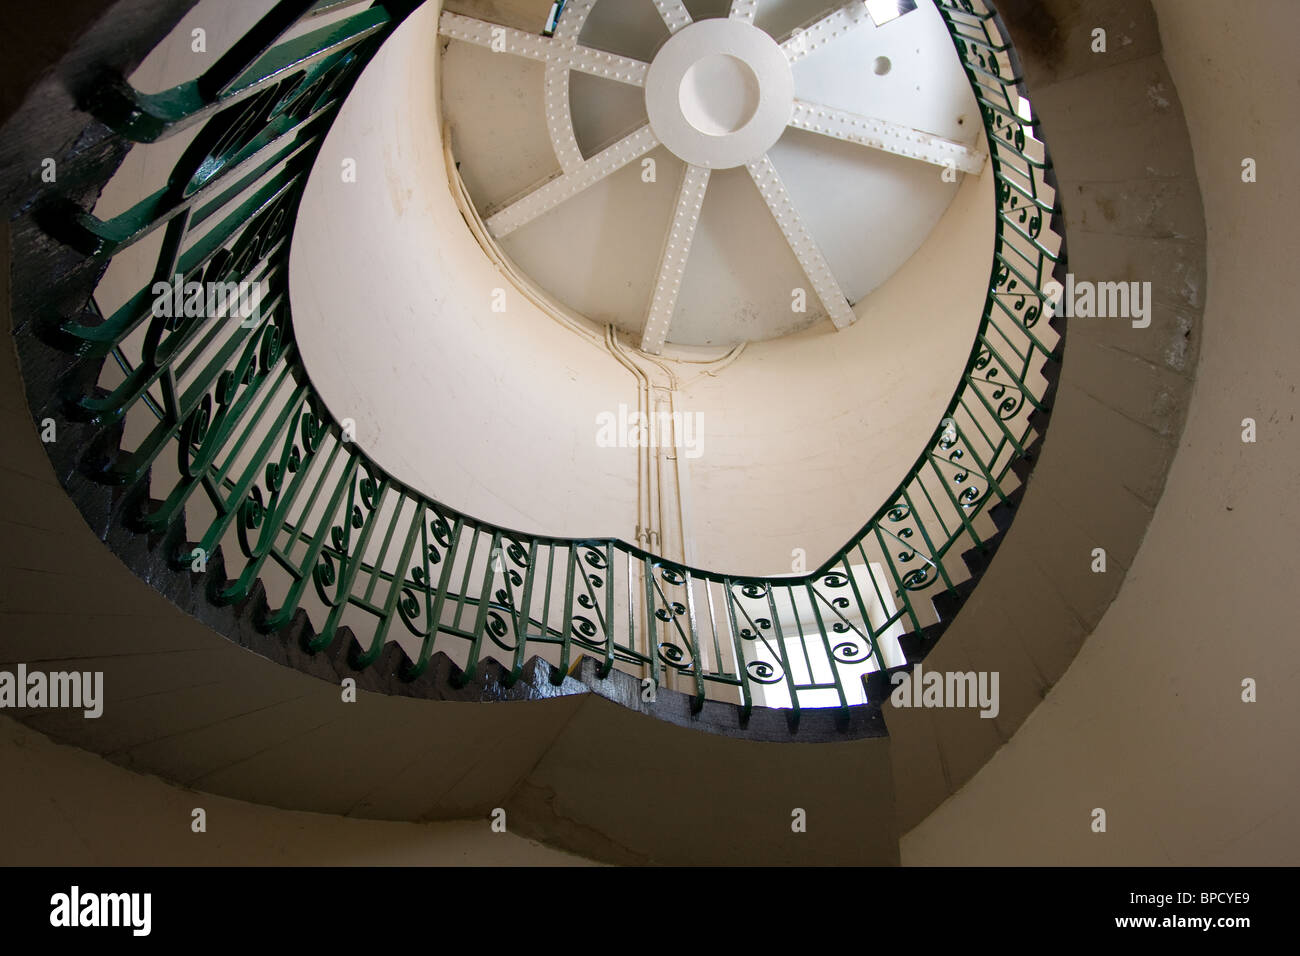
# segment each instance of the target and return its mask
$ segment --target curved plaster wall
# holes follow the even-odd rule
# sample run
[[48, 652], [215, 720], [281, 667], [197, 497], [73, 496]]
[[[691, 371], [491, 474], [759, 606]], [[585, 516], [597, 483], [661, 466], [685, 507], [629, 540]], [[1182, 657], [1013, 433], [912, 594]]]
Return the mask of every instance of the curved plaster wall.
[[[9, 831], [0, 858], [4, 866], [406, 866], [590, 865], [587, 861], [510, 833], [495, 833], [479, 819], [414, 823], [365, 819], [276, 808], [182, 787], [155, 777], [126, 770], [86, 751], [54, 743], [42, 734], [5, 717], [0, 717], [0, 756], [7, 771], [0, 780], [0, 809], [5, 819], [25, 821]], [[191, 835], [187, 824], [196, 805], [202, 807], [214, 824], [211, 839], [178, 839], [177, 834]], [[84, 792], [94, 792], [95, 800], [77, 799]]]
[[839, 334], [826, 324], [786, 339], [752, 344], [721, 376], [699, 375], [684, 385], [682, 406], [706, 410], [706, 456], [688, 465], [696, 504], [693, 525], [700, 554], [714, 556], [720, 566], [755, 573], [790, 572], [793, 549], [805, 550], [809, 569], [843, 545], [891, 494], [916, 459], [952, 395], [969, 354], [988, 279], [994, 210], [988, 165], [984, 176], [968, 178], [928, 241], [883, 286], [856, 307], [860, 320]]
[[[638, 409], [638, 380], [592, 335], [577, 334], [533, 305], [492, 264], [467, 228], [448, 184], [438, 117], [436, 2], [413, 14], [364, 73], [329, 134], [307, 188], [292, 249], [291, 277], [295, 327], [309, 373], [335, 417], [355, 421], [357, 442], [392, 474], [452, 507], [516, 530], [577, 537], [616, 536], [634, 542], [638, 526], [638, 449], [597, 443], [597, 416]], [[698, 447], [677, 457], [681, 532], [665, 531], [659, 550], [672, 557], [735, 573], [789, 572], [793, 547], [805, 549], [810, 568], [844, 543], [890, 495], [936, 426], [970, 351], [991, 261], [993, 207], [988, 166], [983, 176], [968, 177], [931, 237], [892, 279], [857, 306], [860, 322], [836, 335], [828, 322], [785, 340], [752, 345], [723, 369], [669, 360], [650, 370], [662, 399], [673, 375], [678, 382], [673, 408], [699, 422]], [[341, 175], [346, 159], [355, 161], [355, 182]]]
[[[1158, 508], [1118, 596], [1063, 677], [1008, 742], [967, 784], [902, 839], [903, 861], [912, 864], [1071, 863], [1209, 865], [1300, 863], [1300, 826], [1292, 809], [1300, 783], [1295, 741], [1300, 701], [1290, 686], [1300, 667], [1287, 599], [1294, 592], [1300, 504], [1295, 494], [1297, 373], [1300, 363], [1300, 334], [1286, 305], [1293, 300], [1300, 198], [1290, 173], [1300, 134], [1276, 107], [1297, 97], [1292, 36], [1300, 23], [1300, 8], [1287, 0], [1239, 0], [1206, 4], [1154, 0], [1164, 53], [1187, 119], [1205, 206], [1209, 274], [1201, 355], [1186, 426]], [[1097, 806], [1107, 810], [1107, 833], [1091, 832], [1091, 813]], [[1244, 157], [1258, 161], [1258, 183], [1241, 182]], [[1258, 442], [1242, 442], [1242, 419], [1257, 420]], [[1257, 680], [1257, 703], [1242, 702], [1243, 679]], [[1169, 96], [1153, 86], [1149, 96]]]

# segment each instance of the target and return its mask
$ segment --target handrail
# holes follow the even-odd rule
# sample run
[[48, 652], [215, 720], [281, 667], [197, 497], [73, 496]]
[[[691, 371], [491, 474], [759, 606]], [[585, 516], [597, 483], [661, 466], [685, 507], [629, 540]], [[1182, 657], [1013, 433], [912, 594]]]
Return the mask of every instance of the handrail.
[[[986, 548], [997, 532], [987, 512], [1021, 483], [1016, 467], [1038, 437], [1051, 386], [1042, 371], [1060, 360], [1062, 341], [1044, 317], [1045, 283], [1064, 270], [1050, 158], [1019, 106], [1023, 90], [1013, 51], [997, 15], [980, 0], [936, 0], [981, 111], [996, 191], [995, 245], [986, 301], [970, 355], [945, 414], [894, 493], [844, 546], [811, 573], [766, 577], [725, 574], [672, 562], [619, 539], [565, 539], [516, 531], [478, 520], [423, 495], [378, 467], [326, 411], [295, 348], [288, 293], [288, 256], [298, 204], [323, 138], [358, 75], [412, 4], [382, 1], [285, 42], [279, 39], [304, 20], [360, 4], [343, 0], [282, 0], [202, 77], [158, 94], [142, 94], [117, 77], [86, 103], [118, 142], [152, 143], [201, 122], [197, 136], [156, 191], [113, 219], [100, 220], [50, 185], [37, 206], [44, 230], [100, 271], [116, 256], [161, 229], [161, 252], [147, 283], [114, 313], [101, 317], [92, 301], [36, 330], [75, 361], [79, 385], [64, 396], [66, 415], [120, 441], [124, 422], [151, 421], [143, 438], [82, 461], [100, 482], [147, 490], [126, 526], [173, 542], [168, 558], [175, 572], [198, 571], [220, 551], [227, 576], [208, 579], [207, 599], [218, 605], [244, 603], [261, 583], [271, 603], [258, 627], [280, 631], [306, 606], [316, 627], [306, 646], [319, 653], [350, 632], [358, 637], [350, 663], [359, 670], [376, 662], [399, 625], [407, 634], [404, 678], [417, 679], [444, 648], [464, 660], [456, 682], [472, 681], [489, 646], [502, 653], [509, 683], [520, 678], [529, 651], [549, 653], [557, 683], [581, 653], [597, 657], [602, 678], [618, 666], [687, 691], [699, 707], [708, 696], [738, 703], [746, 716], [770, 687], [782, 687], [794, 721], [817, 693], [844, 711], [861, 699], [844, 677], [904, 664], [888, 650], [900, 633], [922, 634], [939, 622], [932, 599], [962, 593], [962, 552]], [[156, 315], [154, 282], [175, 276], [207, 283], [262, 283], [269, 290], [256, 321]]]

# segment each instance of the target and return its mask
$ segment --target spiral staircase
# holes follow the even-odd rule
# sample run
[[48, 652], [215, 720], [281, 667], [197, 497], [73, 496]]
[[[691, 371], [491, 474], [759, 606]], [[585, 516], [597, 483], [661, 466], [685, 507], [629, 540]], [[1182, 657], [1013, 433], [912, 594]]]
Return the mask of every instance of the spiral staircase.
[[[491, 46], [492, 21], [407, 1], [283, 0], [260, 11], [195, 80], [146, 94], [125, 79], [183, 20], [194, 0], [116, 0], [46, 30], [51, 44], [33, 44], [26, 92], [0, 136], [8, 223], [5, 272], [17, 360], [5, 373], [11, 519], [4, 661], [76, 662], [105, 672], [109, 696], [101, 721], [50, 711], [17, 714], [34, 730], [183, 786], [273, 807], [398, 821], [472, 820], [504, 807], [513, 832], [592, 859], [631, 863], [898, 862], [898, 840], [989, 761], [1060, 677], [1117, 592], [1161, 493], [1189, 400], [1206, 267], [1199, 193], [1172, 81], [1160, 86], [1159, 36], [1146, 3], [1120, 4], [1131, 43], [1103, 66], [1072, 53], [1089, 27], [1074, 4], [934, 2], [979, 109], [993, 203], [993, 253], [972, 347], [947, 405], [918, 440], [919, 456], [857, 533], [809, 573], [762, 575], [695, 566], [662, 539], [568, 538], [494, 524], [457, 509], [380, 463], [328, 399], [291, 318], [290, 253], [313, 177], [335, 169], [328, 134], [384, 56], [433, 50], [439, 37]], [[1122, 323], [1085, 325], [1064, 349], [1065, 320], [1044, 309], [1050, 280], [1063, 281], [1067, 270], [1082, 278], [1151, 275], [1165, 292], [1149, 335]], [[502, 5], [503, 36], [562, 73], [605, 71], [613, 54], [582, 46], [579, 30], [592, 3]], [[1001, 713], [893, 709], [887, 701], [891, 675], [924, 661], [926, 668], [1001, 672]], [[256, 322], [186, 320], [151, 313], [157, 280], [262, 281], [266, 306]], [[109, 215], [96, 205], [132, 150], [155, 150], [178, 138], [169, 173]], [[671, 308], [660, 295], [622, 350], [672, 354]], [[655, 4], [667, 27], [754, 15], [753, 2], [716, 10], [688, 2]], [[492, 252], [493, 216], [481, 216], [450, 158], [447, 173], [469, 231]], [[882, 4], [835, 6], [806, 29], [831, 35]], [[1096, 155], [1099, 111], [1112, 127], [1147, 130]], [[138, 290], [108, 311], [97, 304], [107, 275]], [[793, 807], [826, 823], [791, 836]], [[820, 287], [827, 322], [852, 308]], [[1093, 547], [1105, 546], [1112, 567], [1101, 575], [1088, 566]], [[597, 159], [577, 155], [546, 190]], [[1121, 166], [1122, 196], [1097, 170]], [[815, 248], [786, 233], [802, 265]], [[344, 681], [361, 691], [356, 704], [340, 701]]]

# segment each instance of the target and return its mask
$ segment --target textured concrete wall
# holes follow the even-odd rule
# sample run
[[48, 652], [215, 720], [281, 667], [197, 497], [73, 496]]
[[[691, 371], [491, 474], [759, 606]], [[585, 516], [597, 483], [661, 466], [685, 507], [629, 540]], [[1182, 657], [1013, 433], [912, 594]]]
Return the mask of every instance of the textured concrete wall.
[[[969, 709], [887, 709], [902, 830], [913, 827], [974, 775], [1044, 699], [1114, 600], [1146, 533], [1176, 451], [1196, 367], [1205, 290], [1205, 228], [1191, 146], [1175, 86], [1161, 55], [1160, 38], [1148, 0], [1008, 0], [997, 4], [1020, 54], [1029, 96], [1054, 161], [1065, 221], [1069, 270], [1079, 281], [1150, 281], [1153, 305], [1149, 327], [1137, 328], [1127, 318], [1070, 318], [1050, 427], [1014, 523], [984, 578], [924, 666], [939, 671], [996, 670], [1000, 675], [1001, 712], [990, 720]], [[1092, 53], [1093, 29], [1107, 29], [1107, 52]], [[1106, 550], [1106, 573], [1092, 572], [1096, 547]]]
[[[1209, 266], [1201, 357], [1187, 422], [1163, 496], [1122, 590], [1066, 674], [1015, 736], [968, 784], [902, 840], [905, 863], [1297, 864], [1300, 860], [1300, 825], [1292, 808], [1300, 779], [1295, 740], [1300, 704], [1290, 685], [1300, 672], [1300, 655], [1289, 620], [1300, 509], [1295, 493], [1300, 332], [1294, 321], [1294, 283], [1300, 201], [1292, 166], [1300, 145], [1294, 118], [1284, 105], [1296, 102], [1298, 79], [1291, 39], [1300, 23], [1300, 7], [1286, 0], [1196, 3], [1156, 0], [1168, 78], [1159, 81], [1155, 65], [1117, 64], [1110, 73], [1148, 69], [1147, 99], [1155, 106], [1182, 100], [1205, 204]], [[1247, 185], [1240, 179], [1245, 156], [1258, 160], [1259, 182]], [[1106, 834], [1091, 832], [1091, 812], [1099, 807], [1109, 814]], [[1242, 419], [1258, 422], [1258, 443], [1242, 443]], [[1258, 681], [1258, 702], [1242, 702], [1244, 678]], [[1122, 382], [1103, 381], [1101, 396], [1121, 394]], [[1155, 130], [1126, 131], [1137, 143], [1149, 142]], [[1106, 456], [1095, 463], [1105, 471], [1121, 464]], [[1129, 198], [1113, 208], [1134, 211]]]

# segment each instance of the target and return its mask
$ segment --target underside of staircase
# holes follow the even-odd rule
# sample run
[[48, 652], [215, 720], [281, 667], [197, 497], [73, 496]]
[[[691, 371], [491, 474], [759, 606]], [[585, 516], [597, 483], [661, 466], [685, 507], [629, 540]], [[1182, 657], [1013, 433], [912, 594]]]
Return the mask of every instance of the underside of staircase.
[[[867, 706], [800, 712], [742, 707], [664, 689], [648, 704], [638, 679], [580, 656], [566, 674], [534, 656], [512, 682], [509, 663], [487, 659], [469, 679], [441, 652], [415, 681], [406, 678], [406, 654], [391, 642], [374, 665], [356, 668], [363, 647], [345, 627], [325, 652], [310, 652], [313, 624], [303, 609], [280, 632], [266, 632], [267, 598], [261, 582], [239, 603], [219, 607], [209, 597], [229, 581], [219, 549], [200, 573], [176, 566], [189, 541], [182, 523], [163, 536], [141, 532], [140, 519], [156, 508], [147, 474], [132, 486], [105, 485], [100, 478], [120, 452], [121, 425], [100, 428], [67, 417], [66, 396], [98, 388], [50, 325], [89, 302], [100, 268], [49, 236], [50, 210], [34, 200], [42, 157], [57, 156], [63, 195], [87, 208], [125, 153], [105, 129], [98, 136], [78, 98], [107, 63], [127, 74], [193, 1], [101, 0], [58, 22], [26, 13], [27, 58], [6, 62], [7, 88], [31, 90], [0, 135], [6, 224], [1, 278], [17, 350], [4, 355], [0, 405], [3, 421], [6, 561], [0, 663], [104, 671], [107, 700], [103, 719], [54, 710], [16, 715], [42, 734], [186, 787], [277, 807], [389, 820], [483, 819], [503, 807], [512, 831], [596, 860], [620, 863], [897, 863], [898, 839], [982, 767], [1059, 678], [1118, 590], [1161, 493], [1190, 397], [1205, 277], [1204, 224], [1187, 134], [1147, 1], [998, 2], [1052, 151], [1071, 271], [1080, 279], [1150, 274], [1164, 296], [1145, 335], [1121, 324], [1070, 323], [1068, 361], [1047, 363], [1048, 393], [1031, 423], [1040, 437], [1012, 468], [1021, 484], [988, 512], [990, 534], [961, 556], [969, 577], [933, 601], [938, 621], [900, 639], [910, 668], [1000, 672], [1002, 709], [991, 721], [974, 710], [902, 710], [888, 704], [889, 671], [871, 676]], [[1091, 26], [1108, 18], [1124, 23], [1132, 42], [1102, 61], [1088, 55]], [[1096, 547], [1107, 550], [1110, 570], [1098, 575], [1089, 567]], [[791, 831], [793, 807], [824, 824]], [[57, 442], [42, 444], [39, 423], [57, 421]], [[346, 678], [362, 692], [353, 704], [339, 694]]]

